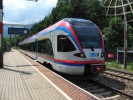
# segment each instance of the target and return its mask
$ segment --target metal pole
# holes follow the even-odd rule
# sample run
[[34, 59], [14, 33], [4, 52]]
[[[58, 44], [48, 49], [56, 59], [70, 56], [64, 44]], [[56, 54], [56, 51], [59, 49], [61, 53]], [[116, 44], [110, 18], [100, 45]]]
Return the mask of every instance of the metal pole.
[[0, 3], [0, 68], [3, 68], [3, 0], [1, 0]]
[[11, 33], [10, 36], [10, 48], [12, 44], [11, 39]]
[[[10, 46], [12, 49], [12, 35], [10, 33]], [[13, 29], [13, 24], [12, 27]]]
[[124, 69], [127, 69], [127, 40], [128, 36], [127, 31], [127, 23], [126, 12], [125, 14], [126, 10], [126, 9], [124, 5], [123, 6], [123, 2], [122, 1], [124, 15]]
[[127, 40], [128, 36], [127, 29], [127, 21], [125, 19], [124, 32], [124, 69], [127, 69]]
[[119, 62], [118, 57], [119, 57], [118, 53], [119, 55], [119, 50], [117, 46], [117, 64]]

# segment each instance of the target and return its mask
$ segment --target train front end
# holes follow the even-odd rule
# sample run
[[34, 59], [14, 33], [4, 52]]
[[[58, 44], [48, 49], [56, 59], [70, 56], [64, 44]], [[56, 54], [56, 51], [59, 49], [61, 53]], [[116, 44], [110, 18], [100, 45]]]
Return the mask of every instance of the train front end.
[[79, 52], [78, 52], [74, 54], [75, 58], [75, 60], [79, 63], [85, 64], [84, 65], [84, 73], [87, 74], [91, 74], [96, 75], [94, 74], [98, 75], [96, 74], [100, 73], [104, 72], [106, 67], [104, 63], [105, 62], [104, 57], [104, 42], [102, 33], [100, 29], [92, 22], [88, 20], [80, 19], [68, 19], [70, 20], [66, 20], [70, 23], [73, 30], [74, 31], [73, 34], [75, 34], [75, 37], [77, 42], [75, 42], [78, 48], [79, 48]]

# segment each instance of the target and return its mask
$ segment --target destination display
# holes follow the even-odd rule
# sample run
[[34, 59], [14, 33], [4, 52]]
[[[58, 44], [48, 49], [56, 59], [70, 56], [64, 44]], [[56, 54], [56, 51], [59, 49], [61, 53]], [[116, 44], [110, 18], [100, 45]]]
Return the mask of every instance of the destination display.
[[92, 23], [84, 22], [74, 22], [74, 26], [94, 26]]

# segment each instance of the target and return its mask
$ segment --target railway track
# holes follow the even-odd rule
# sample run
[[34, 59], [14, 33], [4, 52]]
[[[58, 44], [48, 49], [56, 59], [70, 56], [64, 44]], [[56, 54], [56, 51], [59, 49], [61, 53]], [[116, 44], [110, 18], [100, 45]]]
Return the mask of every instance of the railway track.
[[95, 95], [101, 99], [104, 100], [132, 100], [133, 98], [133, 96], [132, 96], [117, 89], [104, 85], [95, 80], [87, 80], [89, 81], [86, 80], [84, 81], [72, 81], [73, 83], [85, 90]]
[[[70, 75], [70, 80], [68, 81], [70, 81], [76, 85], [89, 92], [95, 95], [103, 100], [133, 100], [133, 95], [131, 95], [122, 91], [122, 90], [117, 89], [113, 87], [113, 89], [111, 86], [105, 85], [104, 84], [99, 82], [96, 80], [89, 80], [91, 79], [87, 76], [88, 77], [78, 77], [76, 76], [71, 80], [72, 77]], [[120, 72], [127, 75], [129, 74], [126, 72]], [[102, 78], [100, 79], [105, 81], [107, 79]], [[130, 76], [133, 76], [133, 73], [130, 73]], [[112, 71], [116, 71], [114, 72], [115, 74], [116, 72], [117, 71], [112, 69]], [[110, 68], [109, 70], [108, 68], [106, 72], [109, 72]], [[119, 75], [120, 77], [123, 75]], [[128, 76], [125, 78], [127, 79]], [[57, 73], [56, 70], [55, 72]], [[110, 75], [112, 75], [111, 73]]]
[[[126, 93], [121, 91], [121, 90], [116, 89], [103, 84], [95, 80], [90, 80], [90, 77], [74, 77], [71, 81], [71, 77], [70, 80], [71, 82], [83, 89], [93, 94], [103, 100], [133, 100], [133, 96], [130, 95]], [[55, 72], [57, 73], [56, 70]]]
[[133, 81], [133, 73], [125, 71], [113, 69], [111, 68], [107, 68], [105, 72], [102, 74], [106, 74], [118, 77], [128, 80]]
[[[57, 73], [59, 74], [76, 85], [85, 90], [88, 92], [89, 92], [96, 96], [102, 100], [133, 100], [133, 95], [131, 95], [127, 93], [123, 92], [123, 91], [105, 84], [101, 83], [94, 79], [93, 80], [89, 78], [91, 77], [85, 76], [77, 76], [79, 77], [75, 76], [73, 77], [68, 75], [68, 76], [61, 75], [61, 73]], [[126, 77], [125, 79], [127, 79]]]
[[[130, 83], [132, 83], [133, 79], [132, 80], [133, 74], [133, 73], [128, 72], [124, 71], [121, 71], [113, 69], [107, 69], [107, 71], [105, 71], [105, 73], [99, 75], [100, 80], [96, 78], [96, 80], [92, 80], [82, 77], [82, 81], [81, 78], [79, 80], [77, 79], [74, 81], [69, 80], [78, 86], [91, 93], [95, 95], [103, 100], [133, 100], [132, 89], [130, 92], [125, 91], [126, 88], [129, 83], [130, 80]], [[128, 81], [126, 81], [127, 83], [125, 83], [119, 80], [120, 77], [122, 81], [123, 80], [128, 80]], [[112, 76], [115, 76], [115, 78], [114, 80]], [[107, 75], [110, 75], [110, 77], [107, 77]], [[102, 79], [102, 83], [101, 81]]]

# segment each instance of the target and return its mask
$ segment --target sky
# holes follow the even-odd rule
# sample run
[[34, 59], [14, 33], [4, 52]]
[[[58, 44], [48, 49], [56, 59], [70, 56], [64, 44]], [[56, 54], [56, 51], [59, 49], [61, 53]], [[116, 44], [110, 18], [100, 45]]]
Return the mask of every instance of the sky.
[[43, 19], [46, 15], [50, 14], [50, 13], [52, 9], [52, 8], [56, 6], [57, 0], [38, 0], [37, 2], [24, 0], [3, 0], [3, 4], [4, 8], [3, 11], [4, 13], [3, 22], [10, 23], [16, 23], [27, 24], [31, 24], [39, 21]]
[[[3, 18], [3, 23], [12, 23], [27, 24], [33, 24], [42, 20], [47, 15], [49, 15], [53, 7], [55, 7], [58, 0], [38, 0], [37, 2], [24, 0], [3, 0], [3, 7], [4, 5], [3, 10], [4, 15]], [[10, 26], [5, 26], [5, 24], [3, 29], [4, 33], [4, 37], [9, 37], [8, 32], [8, 27], [12, 27]], [[15, 27], [17, 27], [16, 25]]]

